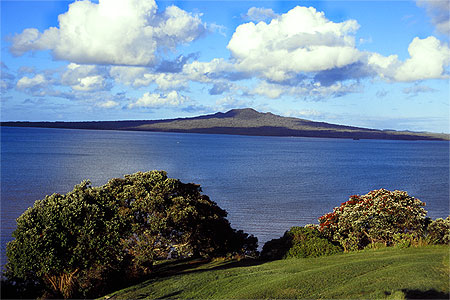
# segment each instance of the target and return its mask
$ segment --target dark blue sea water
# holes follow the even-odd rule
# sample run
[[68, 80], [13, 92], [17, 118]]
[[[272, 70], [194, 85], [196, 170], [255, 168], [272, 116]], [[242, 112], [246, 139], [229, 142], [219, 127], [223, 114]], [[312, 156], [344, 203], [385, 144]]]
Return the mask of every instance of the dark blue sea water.
[[166, 170], [170, 177], [200, 184], [207, 195], [229, 212], [228, 218], [234, 227], [256, 235], [261, 245], [267, 240], [281, 236], [290, 226], [317, 223], [317, 218], [347, 200], [350, 195], [367, 193], [371, 190], [381, 188], [403, 190], [427, 203], [428, 215], [433, 218], [446, 217], [449, 213], [449, 142], [413, 141], [352, 140], [278, 137], [261, 137], [166, 133], [27, 128], [15, 128], [1, 127], [1, 252], [2, 266], [5, 261], [5, 247], [15, 227], [15, 219], [36, 200], [54, 192], [66, 193], [83, 180], [90, 179], [94, 185], [103, 185], [108, 179], [139, 171]]

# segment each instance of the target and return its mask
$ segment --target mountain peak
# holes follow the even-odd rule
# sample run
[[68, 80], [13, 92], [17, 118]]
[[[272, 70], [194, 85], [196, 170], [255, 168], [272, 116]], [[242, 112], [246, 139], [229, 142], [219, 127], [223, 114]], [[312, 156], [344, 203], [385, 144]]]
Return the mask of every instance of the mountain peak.
[[242, 109], [233, 109], [223, 114], [227, 117], [248, 118], [254, 118], [259, 116], [263, 114], [251, 108], [244, 108]]

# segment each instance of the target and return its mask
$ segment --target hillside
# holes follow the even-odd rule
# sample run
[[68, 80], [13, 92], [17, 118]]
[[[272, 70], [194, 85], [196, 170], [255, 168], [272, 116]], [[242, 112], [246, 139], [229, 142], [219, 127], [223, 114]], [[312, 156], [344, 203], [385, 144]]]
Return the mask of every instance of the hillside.
[[410, 140], [449, 140], [449, 134], [442, 134], [418, 132], [385, 130], [379, 130], [317, 122], [296, 118], [278, 116], [271, 113], [261, 113], [249, 108], [244, 109], [234, 109], [227, 112], [188, 118], [184, 118], [161, 120], [115, 121], [81, 122], [2, 122], [1, 126], [25, 127], [65, 128], [78, 129], [117, 130], [150, 131], [193, 133], [228, 134], [241, 135], [314, 137], [333, 138]]
[[141, 283], [110, 294], [104, 298], [113, 299], [176, 299], [335, 299], [381, 299], [385, 298], [392, 299], [449, 299], [449, 286], [448, 282], [449, 270], [448, 262], [449, 256], [448, 246], [428, 246], [424, 247], [403, 249], [387, 248], [376, 250], [369, 250], [316, 258], [291, 259], [262, 263], [245, 261], [237, 262], [218, 261], [205, 264], [193, 261], [188, 262], [167, 264], [152, 278]]

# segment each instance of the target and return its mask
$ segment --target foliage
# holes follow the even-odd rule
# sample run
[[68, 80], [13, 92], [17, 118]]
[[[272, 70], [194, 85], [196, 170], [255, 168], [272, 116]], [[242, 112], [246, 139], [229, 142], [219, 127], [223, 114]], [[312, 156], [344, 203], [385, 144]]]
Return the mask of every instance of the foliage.
[[450, 244], [450, 216], [445, 219], [439, 218], [431, 222], [428, 226], [427, 230], [428, 232], [427, 239], [430, 243], [435, 244]]
[[292, 227], [287, 233], [291, 240], [292, 245], [286, 255], [287, 258], [296, 258], [311, 257], [315, 257], [334, 254], [342, 252], [342, 248], [340, 246], [332, 244], [330, 241], [323, 237], [317, 229], [310, 227]]
[[261, 258], [267, 260], [275, 260], [282, 259], [286, 254], [289, 250], [290, 246], [290, 243], [285, 233], [285, 235], [277, 239], [273, 239], [269, 241], [266, 242], [263, 247], [260, 256]]
[[168, 178], [164, 171], [153, 171], [144, 173], [140, 172], [126, 176], [122, 179], [113, 179], [101, 187], [91, 187], [89, 181], [85, 181], [65, 195], [54, 194], [38, 201], [21, 216], [17, 219], [17, 228], [13, 234], [14, 240], [7, 245], [8, 260], [6, 274], [9, 280], [16, 282], [25, 281], [45, 286], [52, 294], [47, 296], [62, 297], [93, 297], [103, 292], [106, 284], [115, 284], [119, 276], [138, 277], [149, 273], [155, 260], [171, 257], [202, 256], [215, 256], [230, 253], [255, 254], [257, 247], [257, 239], [243, 232], [232, 229], [226, 218], [227, 213], [205, 195], [202, 195], [200, 186], [193, 184], [185, 184], [176, 179]]
[[124, 179], [113, 179], [103, 187], [120, 202], [120, 213], [127, 217], [132, 227], [132, 235], [123, 240], [127, 251], [133, 254], [134, 260], [139, 266], [151, 266], [153, 259], [164, 259], [168, 257], [211, 256], [224, 255], [231, 252], [236, 253], [255, 254], [257, 247], [257, 239], [241, 231], [237, 231], [231, 228], [229, 221], [226, 219], [227, 213], [205, 195], [201, 194], [201, 189], [199, 185], [190, 183], [186, 184], [176, 179], [168, 178], [166, 172], [160, 171], [155, 171], [144, 173], [140, 172], [130, 175], [126, 175]]
[[339, 246], [333, 244], [323, 236], [321, 234], [315, 227], [293, 227], [285, 233], [283, 237], [269, 241], [265, 244], [261, 253], [261, 257], [267, 259], [295, 258], [314, 257], [333, 254], [341, 252], [342, 250]]
[[362, 196], [354, 195], [350, 197], [349, 201], [342, 203], [340, 207], [334, 208], [333, 212], [327, 214], [319, 218], [319, 230], [329, 238], [340, 243], [346, 251], [362, 249], [369, 244], [378, 243], [383, 243], [390, 246], [393, 242], [393, 236], [397, 233], [408, 233], [413, 235], [417, 238], [424, 235], [424, 226], [426, 223], [426, 211], [422, 208], [425, 204], [419, 200], [410, 196], [405, 191], [390, 191], [383, 189], [379, 189]]
[[85, 181], [65, 195], [55, 194], [45, 197], [45, 199], [36, 201], [33, 207], [28, 209], [17, 220], [17, 228], [13, 234], [14, 240], [7, 245], [7, 277], [33, 281], [42, 283], [55, 292], [55, 296], [68, 298], [74, 294], [76, 287], [76, 279], [80, 271], [89, 271], [97, 264], [106, 265], [113, 269], [117, 269], [123, 253], [119, 246], [121, 234], [124, 230], [124, 226], [117, 213], [118, 206], [103, 190], [91, 187], [89, 181]]
[[412, 246], [414, 242], [415, 238], [412, 234], [408, 233], [397, 233], [393, 235], [393, 246], [400, 248], [406, 248]]

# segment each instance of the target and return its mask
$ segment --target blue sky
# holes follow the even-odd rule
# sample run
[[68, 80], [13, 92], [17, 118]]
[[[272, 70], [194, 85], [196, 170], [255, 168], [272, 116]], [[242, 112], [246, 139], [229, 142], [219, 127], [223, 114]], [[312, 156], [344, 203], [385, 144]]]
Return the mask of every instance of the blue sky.
[[449, 36], [450, 32], [449, 1], [205, 1], [102, 0], [98, 1], [5, 1], [1, 0], [1, 120], [6, 121], [22, 120], [41, 121], [156, 119], [193, 116], [236, 108], [251, 107], [261, 111], [325, 122], [384, 129], [449, 132], [450, 64]]

